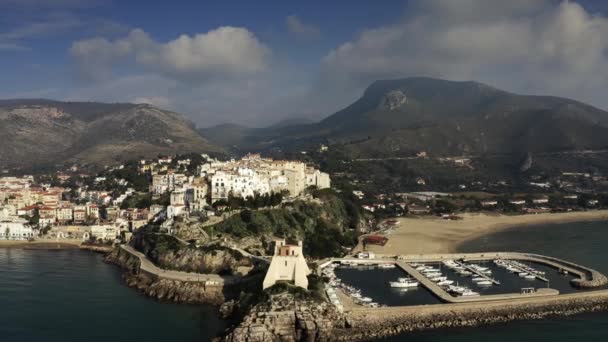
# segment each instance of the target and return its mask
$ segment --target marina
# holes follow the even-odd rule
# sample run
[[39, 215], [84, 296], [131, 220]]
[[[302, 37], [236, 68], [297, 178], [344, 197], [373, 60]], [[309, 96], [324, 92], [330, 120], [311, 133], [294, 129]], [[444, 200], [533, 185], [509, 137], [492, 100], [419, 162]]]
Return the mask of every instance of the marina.
[[[576, 293], [581, 291], [580, 284], [595, 283], [605, 283], [605, 277], [598, 272], [567, 262], [544, 256], [520, 253], [488, 253], [484, 254], [451, 254], [402, 256], [366, 255], [362, 258], [349, 258], [329, 260], [321, 265], [324, 276], [331, 276], [328, 284], [346, 295], [352, 305], [340, 302], [341, 310], [351, 310], [360, 307], [372, 308], [450, 303], [484, 302], [523, 298], [547, 297], [556, 296], [562, 293]], [[339, 294], [333, 295], [328, 294], [333, 302], [340, 298]]]

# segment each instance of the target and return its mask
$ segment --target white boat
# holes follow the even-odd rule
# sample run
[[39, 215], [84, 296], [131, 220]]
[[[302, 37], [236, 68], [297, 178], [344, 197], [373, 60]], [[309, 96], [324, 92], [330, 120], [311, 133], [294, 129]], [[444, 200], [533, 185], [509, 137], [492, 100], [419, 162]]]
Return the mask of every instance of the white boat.
[[473, 273], [472, 272], [464, 270], [464, 271], [457, 272], [462, 276], [466, 276], [464, 277], [471, 276]]
[[480, 294], [471, 290], [468, 290], [468, 289], [461, 294], [464, 297], [466, 297], [479, 296]]
[[491, 286], [492, 284], [492, 282], [488, 280], [482, 280], [484, 281], [479, 281], [475, 283], [479, 286]]
[[415, 269], [418, 271], [423, 271], [427, 269], [427, 266], [421, 265], [419, 267], [418, 265]]
[[399, 278], [398, 279], [399, 282], [416, 281], [413, 278], [409, 277], [401, 277]]
[[377, 268], [386, 269], [394, 269], [396, 266], [393, 264], [381, 264], [377, 266], [379, 267]]
[[483, 267], [478, 265], [472, 264], [474, 265], [469, 265], [473, 268], [477, 270], [482, 272], [485, 271], [489, 270], [489, 268], [487, 267]]
[[536, 276], [531, 274], [529, 274], [524, 277], [527, 280], [535, 280], [536, 278]]
[[358, 299], [362, 298], [361, 294], [357, 292], [353, 292], [349, 294], [354, 298]]
[[451, 285], [448, 287], [448, 291], [453, 293], [460, 294], [468, 290], [467, 288], [461, 286], [457, 286]]
[[507, 271], [511, 273], [515, 273], [518, 272], [518, 269], [512, 266], [507, 266]]
[[440, 286], [448, 286], [453, 284], [455, 282], [452, 280], [445, 280], [438, 282], [437, 285]]
[[477, 282], [482, 281], [487, 279], [483, 277], [475, 277], [473, 278], [472, 279], [473, 282]]
[[389, 283], [392, 288], [409, 288], [416, 287], [420, 284], [418, 282], [414, 281], [391, 281]]
[[447, 261], [443, 261], [442, 264], [447, 267], [452, 268], [453, 268], [458, 266], [458, 264], [452, 260], [445, 260]]
[[529, 274], [526, 272], [520, 272], [518, 275], [523, 278], [527, 276]]
[[362, 302], [366, 303], [370, 303], [374, 300], [372, 298], [368, 297], [363, 297], [359, 299]]
[[425, 276], [428, 278], [433, 278], [442, 276], [442, 273], [440, 272], [426, 272], [428, 273], [424, 273], [424, 277]]
[[430, 280], [434, 282], [438, 282], [447, 280], [447, 277], [445, 276], [442, 276], [438, 277], [430, 278]]

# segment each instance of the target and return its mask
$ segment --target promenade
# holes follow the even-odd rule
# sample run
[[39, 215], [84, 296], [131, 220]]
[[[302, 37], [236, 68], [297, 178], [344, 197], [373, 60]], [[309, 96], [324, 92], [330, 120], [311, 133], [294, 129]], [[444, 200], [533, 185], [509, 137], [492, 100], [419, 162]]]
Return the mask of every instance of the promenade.
[[159, 278], [184, 282], [200, 282], [209, 285], [222, 286], [226, 284], [233, 284], [239, 282], [242, 278], [235, 276], [220, 276], [216, 274], [206, 274], [166, 270], [158, 267], [153, 263], [142, 253], [127, 245], [119, 245], [122, 250], [139, 259], [140, 265], [140, 271], [142, 271]]

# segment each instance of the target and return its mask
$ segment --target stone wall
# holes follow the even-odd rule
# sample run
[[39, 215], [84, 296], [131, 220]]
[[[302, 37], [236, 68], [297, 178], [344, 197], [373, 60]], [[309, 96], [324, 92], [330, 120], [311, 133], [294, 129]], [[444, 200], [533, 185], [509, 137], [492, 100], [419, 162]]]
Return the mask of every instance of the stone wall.
[[136, 288], [151, 297], [161, 300], [166, 300], [184, 303], [201, 303], [219, 305], [224, 302], [227, 290], [224, 286], [212, 285], [207, 285], [203, 282], [189, 282], [170, 279], [162, 279], [155, 275], [140, 270], [140, 260], [120, 248], [116, 248], [113, 252], [108, 255], [105, 260], [108, 262], [116, 264], [125, 270], [124, 277], [127, 284], [131, 287]]

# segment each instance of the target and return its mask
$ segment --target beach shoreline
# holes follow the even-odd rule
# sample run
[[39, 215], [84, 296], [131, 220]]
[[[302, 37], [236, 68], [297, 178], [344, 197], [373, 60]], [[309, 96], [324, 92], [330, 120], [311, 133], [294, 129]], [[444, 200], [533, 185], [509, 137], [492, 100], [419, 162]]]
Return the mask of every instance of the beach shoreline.
[[[409, 254], [448, 253], [457, 252], [461, 245], [484, 236], [516, 227], [579, 222], [599, 221], [608, 220], [608, 210], [593, 210], [580, 212], [515, 215], [506, 215], [490, 213], [467, 213], [458, 215], [463, 219], [457, 220], [446, 220], [439, 217], [416, 217], [396, 218], [400, 223], [388, 236], [388, 241], [385, 246], [367, 245], [365, 250], [380, 254], [387, 254], [392, 255]], [[354, 252], [363, 251], [363, 245], [359, 243]]]

